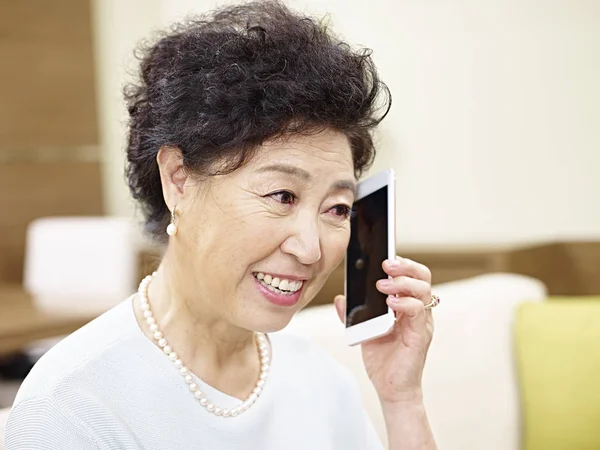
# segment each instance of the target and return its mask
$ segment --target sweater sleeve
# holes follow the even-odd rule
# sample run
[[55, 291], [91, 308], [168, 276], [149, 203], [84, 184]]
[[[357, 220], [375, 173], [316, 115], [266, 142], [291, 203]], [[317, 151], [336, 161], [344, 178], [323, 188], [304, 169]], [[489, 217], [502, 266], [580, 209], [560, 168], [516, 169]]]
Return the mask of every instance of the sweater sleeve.
[[32, 398], [18, 403], [11, 412], [8, 419], [5, 432], [5, 450], [39, 450], [56, 449], [99, 450], [98, 446], [91, 435], [74, 419], [48, 399], [42, 398]]

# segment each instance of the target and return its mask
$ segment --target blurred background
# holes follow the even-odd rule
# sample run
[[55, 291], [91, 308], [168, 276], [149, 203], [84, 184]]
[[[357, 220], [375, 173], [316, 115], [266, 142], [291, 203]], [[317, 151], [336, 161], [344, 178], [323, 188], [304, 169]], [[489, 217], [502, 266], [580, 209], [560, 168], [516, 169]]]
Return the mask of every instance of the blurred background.
[[[600, 135], [600, 2], [596, 0], [289, 0], [288, 5], [316, 16], [328, 14], [335, 30], [349, 42], [374, 49], [374, 59], [393, 96], [393, 108], [376, 135], [379, 152], [372, 172], [392, 166], [397, 174], [397, 252], [430, 265], [436, 285], [457, 302], [445, 301], [440, 308], [440, 335], [457, 344], [431, 354], [438, 371], [456, 371], [451, 381], [470, 385], [471, 417], [460, 414], [444, 418], [435, 408], [449, 415], [465, 398], [450, 399], [432, 374], [425, 379], [439, 395], [431, 413], [440, 448], [537, 448], [600, 449], [600, 384], [593, 375], [600, 367]], [[143, 38], [190, 13], [206, 11], [224, 3], [205, 0], [0, 0], [0, 305], [0, 408], [10, 406], [19, 384], [32, 362], [60, 336], [71, 332], [134, 291], [139, 278], [156, 264], [160, 250], [147, 242], [134, 225], [139, 218], [124, 181], [125, 112], [121, 87], [136, 70], [133, 48]], [[487, 390], [503, 393], [514, 400], [487, 400], [473, 391], [472, 374], [488, 377]], [[337, 271], [314, 304], [325, 305], [342, 289], [343, 271]], [[473, 344], [495, 351], [477, 355], [481, 368], [459, 369], [456, 358], [476, 355]], [[456, 427], [484, 429], [483, 442], [465, 438]], [[505, 418], [489, 430], [485, 413]]]

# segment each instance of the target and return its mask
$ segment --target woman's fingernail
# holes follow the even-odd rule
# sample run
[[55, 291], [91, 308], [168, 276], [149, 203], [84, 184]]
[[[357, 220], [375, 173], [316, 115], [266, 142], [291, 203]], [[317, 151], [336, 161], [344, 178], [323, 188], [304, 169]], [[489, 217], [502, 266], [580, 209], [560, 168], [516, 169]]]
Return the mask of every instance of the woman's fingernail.
[[393, 280], [388, 278], [386, 279], [382, 279], [378, 281], [379, 284], [384, 287], [389, 286], [391, 285]]
[[389, 268], [396, 268], [400, 267], [401, 263], [401, 260], [396, 260], [398, 259], [393, 260], [389, 259], [391, 260], [387, 260], [387, 264]]
[[399, 302], [399, 298], [395, 296], [390, 295], [389, 297], [388, 295], [388, 301], [393, 304], [397, 304]]

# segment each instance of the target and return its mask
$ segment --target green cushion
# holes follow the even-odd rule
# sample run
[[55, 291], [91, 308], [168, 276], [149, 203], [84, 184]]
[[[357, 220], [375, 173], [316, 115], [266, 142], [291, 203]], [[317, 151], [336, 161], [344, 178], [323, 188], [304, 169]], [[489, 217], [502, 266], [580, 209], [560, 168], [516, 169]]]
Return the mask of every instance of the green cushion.
[[600, 297], [568, 298], [563, 297], [542, 303], [523, 303], [518, 309], [515, 329], [517, 364], [520, 382], [523, 413], [523, 450], [600, 450]]

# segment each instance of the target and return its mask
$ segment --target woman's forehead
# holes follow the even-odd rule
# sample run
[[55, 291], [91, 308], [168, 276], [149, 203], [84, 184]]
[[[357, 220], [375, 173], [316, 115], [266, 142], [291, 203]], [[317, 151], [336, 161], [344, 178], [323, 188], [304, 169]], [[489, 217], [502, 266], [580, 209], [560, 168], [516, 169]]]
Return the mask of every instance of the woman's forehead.
[[300, 166], [314, 164], [334, 165], [353, 172], [353, 160], [350, 145], [346, 136], [343, 133], [327, 130], [316, 134], [285, 136], [287, 138], [268, 141], [256, 151], [255, 164], [262, 166], [277, 162]]

